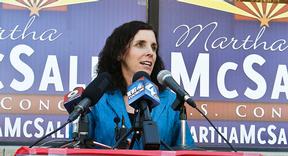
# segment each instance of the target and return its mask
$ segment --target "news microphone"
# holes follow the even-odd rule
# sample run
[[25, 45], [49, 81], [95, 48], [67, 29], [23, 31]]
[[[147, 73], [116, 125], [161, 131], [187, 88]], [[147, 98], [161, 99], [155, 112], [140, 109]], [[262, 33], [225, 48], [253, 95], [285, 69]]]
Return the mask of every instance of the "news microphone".
[[149, 109], [151, 109], [160, 104], [160, 100], [158, 95], [159, 93], [157, 86], [152, 82], [150, 81], [150, 77], [147, 73], [143, 71], [138, 71], [140, 72], [135, 73], [132, 80], [133, 83], [130, 86], [129, 85], [127, 90], [128, 104], [135, 109], [139, 109], [139, 105], [138, 102], [143, 100], [147, 101]]
[[[158, 133], [158, 129], [156, 124], [151, 118], [150, 112], [149, 110], [156, 106], [160, 104], [160, 100], [158, 94], [158, 90], [155, 84], [150, 81], [150, 77], [147, 73], [143, 71], [139, 71], [134, 74], [132, 81], [133, 83], [128, 88], [127, 97], [128, 95], [128, 104], [132, 107], [139, 110], [136, 117], [140, 117], [142, 122], [141, 125], [143, 132], [143, 140], [142, 138], [143, 144], [143, 148], [145, 149], [154, 150], [158, 150], [160, 147], [160, 137]], [[135, 134], [134, 140], [132, 137], [132, 146], [136, 138]], [[135, 120], [135, 124], [136, 126], [136, 122]]]
[[[96, 104], [100, 98], [101, 98], [111, 82], [111, 77], [109, 73], [105, 72], [102, 73], [99, 73], [97, 77], [87, 86], [82, 95], [81, 94], [81, 90], [75, 89], [71, 92], [64, 96], [64, 101], [66, 101], [67, 102], [63, 105], [66, 105], [66, 109], [70, 114], [68, 118], [67, 122], [62, 125], [58, 128], [47, 134], [39, 139], [31, 145], [28, 147], [31, 148], [37, 144], [41, 141], [50, 136], [64, 127], [68, 124], [77, 119], [82, 113], [86, 113], [89, 108], [90, 107]], [[71, 110], [76, 103], [74, 110], [70, 113], [70, 108]], [[103, 147], [107, 148], [107, 146], [103, 146], [103, 144], [97, 144]], [[80, 94], [81, 96], [80, 98], [79, 99]], [[78, 100], [80, 100], [79, 102], [78, 104]], [[78, 124], [77, 127], [78, 129]], [[87, 128], [86, 126], [85, 129]]]
[[170, 72], [171, 71], [166, 70], [162, 70], [158, 73], [157, 78], [158, 82], [162, 85], [168, 86], [171, 89], [180, 97], [191, 106], [191, 107], [196, 108], [196, 105], [192, 98], [185, 90], [180, 87], [178, 83], [174, 80]]
[[[64, 95], [64, 101], [63, 99], [64, 106], [67, 111], [69, 114], [73, 112], [74, 108], [82, 99], [81, 97], [83, 92], [84, 92], [84, 88], [82, 87], [77, 87], [73, 89], [74, 90]], [[77, 119], [72, 122], [72, 138], [75, 139], [78, 137], [79, 127], [79, 116]]]
[[82, 95], [84, 91], [84, 88], [82, 87], [78, 87], [74, 88], [74, 90], [64, 95], [64, 99], [63, 101], [65, 109], [66, 109], [69, 114], [73, 112], [74, 108], [82, 99]]
[[111, 82], [111, 77], [109, 73], [105, 72], [101, 73], [99, 73], [97, 77], [88, 85], [81, 96], [81, 99], [79, 103], [75, 107], [73, 111], [74, 112], [71, 112], [67, 121], [70, 122], [74, 121], [80, 114], [87, 112], [87, 111], [91, 106], [95, 105], [102, 96], [109, 86]]

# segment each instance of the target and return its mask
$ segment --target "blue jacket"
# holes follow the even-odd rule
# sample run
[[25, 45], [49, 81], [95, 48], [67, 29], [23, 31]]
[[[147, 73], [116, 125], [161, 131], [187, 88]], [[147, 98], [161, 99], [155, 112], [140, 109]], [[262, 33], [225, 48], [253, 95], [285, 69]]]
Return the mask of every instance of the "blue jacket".
[[[125, 105], [123, 97], [120, 91], [118, 90], [111, 93], [105, 93], [103, 96], [93, 108], [92, 106], [91, 112], [87, 115], [89, 115], [89, 136], [94, 140], [101, 143], [111, 146], [115, 145], [115, 125], [114, 118], [119, 116], [120, 120], [123, 116], [125, 120], [125, 125], [127, 129], [131, 128], [131, 124]], [[159, 93], [160, 101], [161, 101], [159, 105], [153, 108], [151, 114], [152, 120], [156, 122], [159, 131], [160, 139], [170, 146], [175, 146], [181, 143], [179, 112], [178, 111], [174, 111], [171, 107], [176, 97], [175, 93], [167, 89]], [[186, 122], [186, 143], [194, 148], [194, 142], [189, 129]], [[135, 141], [133, 149], [143, 149], [141, 138], [139, 141]], [[162, 145], [160, 149], [165, 149]], [[132, 137], [130, 134], [130, 138]], [[120, 126], [120, 121], [119, 126]]]

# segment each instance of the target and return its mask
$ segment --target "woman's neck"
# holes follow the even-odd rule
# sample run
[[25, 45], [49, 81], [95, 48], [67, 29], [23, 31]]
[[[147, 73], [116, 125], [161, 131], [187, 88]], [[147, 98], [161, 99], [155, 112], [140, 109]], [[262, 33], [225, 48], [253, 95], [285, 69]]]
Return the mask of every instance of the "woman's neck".
[[124, 95], [123, 97], [126, 108], [126, 111], [131, 114], [134, 114], [134, 108], [129, 105], [128, 103], [128, 99], [127, 95]]
[[132, 79], [134, 75], [134, 74], [131, 73], [127, 71], [122, 69], [122, 74], [126, 83], [127, 87], [128, 86], [132, 84]]

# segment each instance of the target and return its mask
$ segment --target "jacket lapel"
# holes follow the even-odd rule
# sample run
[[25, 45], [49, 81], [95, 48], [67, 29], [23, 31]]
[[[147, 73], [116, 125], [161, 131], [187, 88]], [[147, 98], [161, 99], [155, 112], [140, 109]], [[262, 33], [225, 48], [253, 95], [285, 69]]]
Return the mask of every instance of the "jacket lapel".
[[121, 122], [122, 117], [123, 115], [125, 122], [126, 129], [127, 128], [131, 128], [131, 125], [129, 117], [127, 112], [126, 109], [123, 97], [120, 91], [118, 90], [108, 95], [107, 104], [111, 106], [111, 109], [115, 109], [113, 111], [115, 112], [120, 119]]
[[164, 94], [160, 94], [159, 96], [160, 100], [160, 104], [157, 106], [155, 106], [152, 110], [152, 120], [156, 122], [159, 118], [160, 116], [166, 108], [168, 104], [168, 100], [169, 98], [167, 97], [165, 93]]

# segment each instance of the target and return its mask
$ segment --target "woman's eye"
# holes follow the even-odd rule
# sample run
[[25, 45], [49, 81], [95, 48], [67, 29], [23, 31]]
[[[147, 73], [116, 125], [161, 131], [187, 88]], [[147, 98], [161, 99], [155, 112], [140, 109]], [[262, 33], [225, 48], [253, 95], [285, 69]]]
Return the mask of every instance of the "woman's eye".
[[137, 42], [135, 45], [135, 47], [142, 48], [149, 48], [150, 45], [150, 47], [154, 53], [155, 52], [156, 52], [158, 48], [157, 44], [153, 43], [154, 44], [148, 45], [148, 43], [144, 41], [139, 41], [141, 42]]
[[155, 52], [156, 52], [158, 47], [156, 46], [158, 45], [151, 45], [152, 50]]
[[137, 44], [136, 42], [136, 46], [139, 47], [144, 47], [146, 45], [142, 42], [138, 42]]

